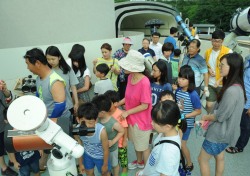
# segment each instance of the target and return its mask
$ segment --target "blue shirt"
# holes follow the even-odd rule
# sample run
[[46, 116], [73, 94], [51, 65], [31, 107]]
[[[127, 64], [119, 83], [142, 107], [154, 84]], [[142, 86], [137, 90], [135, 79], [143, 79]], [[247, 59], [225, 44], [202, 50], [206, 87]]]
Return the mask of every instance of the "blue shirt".
[[22, 166], [20, 167], [33, 163], [35, 161], [40, 159], [40, 153], [36, 150], [34, 151], [27, 151], [19, 152], [15, 153], [15, 155], [17, 162]]
[[149, 53], [153, 58], [155, 55], [155, 54], [154, 50], [150, 49], [150, 48], [147, 50], [146, 50], [143, 48], [139, 49], [138, 52], [140, 52], [143, 56], [145, 53]]
[[163, 85], [157, 84], [154, 82], [152, 82], [151, 85], [151, 89], [152, 95], [151, 93], [152, 97], [152, 106], [156, 105], [159, 100], [160, 96], [160, 93], [166, 90], [172, 91], [172, 88], [170, 84], [168, 83], [167, 83]]
[[249, 109], [250, 107], [250, 67], [249, 67], [245, 69], [244, 74], [244, 83], [247, 99], [247, 100], [244, 108], [247, 109]]
[[207, 65], [205, 60], [201, 55], [197, 54], [193, 57], [190, 57], [190, 55], [185, 55], [182, 63], [182, 66], [187, 65], [191, 66], [191, 67], [195, 74], [195, 81], [196, 87], [199, 87], [201, 83], [202, 79], [201, 78], [202, 74], [207, 73], [208, 71]]
[[[196, 109], [201, 109], [201, 105], [200, 98], [196, 91], [195, 90], [191, 92], [187, 92], [182, 91], [182, 88], [178, 88], [176, 91], [175, 95], [176, 101], [180, 109], [181, 113], [186, 114], [188, 114], [192, 112]], [[195, 127], [194, 126], [195, 117], [190, 117], [192, 118], [186, 118], [187, 123], [187, 127], [191, 128]]]

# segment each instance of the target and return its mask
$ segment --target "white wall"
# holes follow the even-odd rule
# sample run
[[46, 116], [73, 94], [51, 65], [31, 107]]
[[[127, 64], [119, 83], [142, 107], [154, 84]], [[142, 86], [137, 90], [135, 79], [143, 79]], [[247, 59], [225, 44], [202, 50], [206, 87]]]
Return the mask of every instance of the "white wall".
[[[31, 74], [27, 68], [25, 61], [23, 57], [27, 51], [35, 47], [41, 48], [44, 52], [49, 45], [37, 45], [33, 46], [15, 48], [0, 49], [0, 80], [6, 80], [9, 90], [13, 90], [18, 78], [22, 78], [26, 77]], [[92, 62], [94, 58], [101, 57], [101, 52], [100, 48], [103, 43], [107, 43], [111, 44], [113, 51], [114, 52], [122, 47], [122, 42], [123, 38], [113, 38], [109, 39], [100, 40], [86, 41], [82, 41], [78, 42], [55, 44], [54, 45], [58, 47], [62, 53], [65, 59], [68, 59], [68, 55], [73, 45], [76, 43], [82, 44], [85, 48], [86, 52], [85, 51], [85, 56], [88, 68], [90, 69], [92, 74], [93, 65]], [[122, 32], [123, 36], [130, 36], [130, 37], [134, 43], [131, 48], [137, 50], [141, 47], [141, 42], [144, 36], [144, 33], [126, 31]], [[95, 83], [96, 79], [95, 75], [92, 75], [92, 82]]]
[[114, 1], [112, 0], [51, 0], [0, 0], [0, 48], [9, 48], [44, 45], [55, 43], [64, 43], [80, 41], [97, 40], [111, 38], [115, 38], [115, 22]]

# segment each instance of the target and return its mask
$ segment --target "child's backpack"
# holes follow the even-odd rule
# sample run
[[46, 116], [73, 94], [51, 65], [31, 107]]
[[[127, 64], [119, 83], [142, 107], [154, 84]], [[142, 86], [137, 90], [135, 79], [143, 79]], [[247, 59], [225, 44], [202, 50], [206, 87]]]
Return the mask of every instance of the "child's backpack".
[[178, 147], [180, 151], [180, 154], [181, 158], [180, 162], [179, 171], [178, 169], [180, 176], [192, 175], [191, 174], [190, 172], [186, 170], [185, 160], [181, 150], [180, 146], [177, 142], [170, 140], [162, 140], [160, 141], [154, 145], [154, 147], [160, 144], [165, 143], [170, 143]]

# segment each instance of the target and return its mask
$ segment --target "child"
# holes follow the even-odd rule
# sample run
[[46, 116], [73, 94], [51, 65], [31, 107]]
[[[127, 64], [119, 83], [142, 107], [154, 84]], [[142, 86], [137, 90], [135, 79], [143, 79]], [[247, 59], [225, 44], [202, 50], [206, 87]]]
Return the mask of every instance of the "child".
[[[137, 176], [150, 175], [164, 175], [179, 176], [178, 170], [180, 162], [180, 151], [179, 146], [180, 148], [181, 142], [180, 137], [176, 128], [176, 127], [180, 127], [184, 132], [186, 128], [186, 123], [183, 123], [183, 120], [180, 120], [181, 115], [178, 107], [174, 101], [166, 100], [155, 105], [152, 111], [152, 117], [153, 121], [152, 124], [154, 129], [159, 133], [158, 137], [154, 141], [154, 147], [150, 155], [146, 165], [144, 169], [136, 173]], [[165, 140], [169, 140], [176, 143], [177, 147], [172, 143], [161, 142]]]
[[[78, 99], [76, 86], [79, 82], [74, 72], [66, 62], [63, 56], [58, 48], [54, 46], [51, 46], [47, 48], [45, 53], [47, 61], [48, 61], [49, 65], [50, 69], [51, 68], [59, 75], [65, 80], [66, 84], [66, 104], [68, 105], [71, 112], [73, 114], [77, 112], [78, 104]], [[71, 96], [70, 91], [71, 90], [72, 91], [72, 95], [74, 100], [74, 105], [73, 105]]]
[[110, 156], [111, 163], [113, 170], [113, 175], [115, 176], [119, 176], [119, 172], [118, 155], [118, 141], [124, 134], [124, 130], [122, 126], [112, 117], [110, 111], [112, 102], [111, 101], [107, 96], [103, 95], [99, 95], [95, 97], [94, 97], [92, 101], [97, 107], [99, 113], [98, 116], [99, 117], [98, 122], [105, 126], [106, 130], [107, 130], [109, 146]]
[[155, 62], [152, 67], [152, 74], [153, 78], [150, 85], [151, 85], [152, 97], [152, 104], [153, 106], [157, 104], [159, 100], [160, 96], [160, 93], [165, 90], [173, 91], [171, 86], [168, 82], [167, 76], [168, 73], [166, 64], [162, 61], [160, 60], [156, 62]]
[[12, 162], [14, 163], [14, 167], [19, 170], [20, 175], [23, 176], [30, 176], [31, 171], [32, 172], [36, 175], [34, 176], [40, 176], [39, 162], [40, 156], [41, 156], [43, 151], [41, 150], [39, 154], [39, 151], [35, 150], [36, 151], [28, 151], [18, 152], [14, 154], [15, 153], [11, 153], [9, 154]]
[[172, 91], [166, 90], [164, 91], [162, 91], [160, 95], [160, 101], [162, 102], [168, 100], [174, 101], [175, 103], [175, 97]]
[[90, 82], [91, 76], [90, 71], [87, 67], [84, 55], [85, 51], [85, 47], [79, 44], [74, 44], [68, 56], [70, 59], [67, 60], [68, 65], [72, 67], [76, 75], [79, 82], [80, 83], [76, 85], [79, 103], [79, 105], [83, 103], [84, 102], [90, 102], [92, 96], [91, 92], [93, 92], [88, 90], [91, 88], [91, 80]]
[[115, 91], [117, 91], [118, 90], [117, 85], [117, 78], [120, 73], [120, 68], [118, 64], [118, 60], [115, 58], [113, 58], [111, 57], [112, 49], [111, 45], [107, 43], [105, 43], [101, 46], [102, 58], [98, 58], [93, 61], [93, 71], [95, 74], [96, 68], [96, 66], [102, 63], [106, 63], [110, 69], [107, 75], [107, 79], [108, 77], [112, 82]]
[[79, 158], [79, 169], [81, 173], [82, 173], [86, 172], [87, 176], [91, 176], [94, 175], [94, 167], [96, 166], [98, 170], [99, 173], [103, 175], [110, 175], [109, 172], [111, 169], [111, 165], [109, 161], [108, 162], [109, 153], [109, 149], [108, 138], [106, 130], [104, 126], [99, 123], [97, 123], [98, 111], [98, 110], [94, 104], [90, 103], [85, 103], [81, 105], [80, 105], [78, 109], [77, 116], [77, 122], [80, 124], [85, 123], [85, 125], [89, 128], [95, 127], [95, 132], [86, 136], [74, 136], [77, 141], [81, 144], [84, 144], [84, 153], [82, 158]]
[[160, 60], [164, 61], [167, 67], [167, 75], [168, 81], [171, 85], [173, 83], [172, 80], [172, 65], [170, 57], [173, 51], [174, 51], [174, 47], [172, 43], [164, 43], [162, 47], [162, 54], [163, 56], [158, 60]]
[[122, 138], [121, 137], [118, 143], [118, 156], [120, 164], [122, 168], [122, 172], [120, 176], [127, 176], [128, 168], [127, 169], [128, 165], [127, 148], [127, 131], [128, 125], [126, 119], [121, 118], [121, 114], [124, 112], [118, 108], [119, 97], [119, 93], [114, 91], [108, 90], [104, 95], [110, 98], [112, 102], [112, 106], [111, 107], [110, 112], [115, 119], [119, 122], [124, 129], [124, 134]]
[[175, 57], [171, 58], [172, 68], [172, 73], [173, 83], [176, 83], [178, 76], [179, 69], [179, 65], [181, 50], [179, 49], [175, 49], [174, 52], [174, 56]]
[[110, 69], [109, 68], [107, 64], [103, 63], [96, 66], [96, 71], [95, 73], [97, 78], [101, 79], [95, 83], [94, 91], [95, 95], [98, 95], [103, 94], [107, 91], [110, 90], [114, 90], [114, 88], [112, 84], [112, 81], [108, 78], [106, 76], [108, 73]]
[[201, 105], [199, 96], [195, 90], [195, 80], [194, 73], [191, 67], [187, 65], [185, 65], [180, 68], [180, 71], [178, 77], [178, 83], [180, 87], [176, 90], [175, 94], [175, 98], [178, 105], [182, 114], [183, 114], [187, 122], [187, 129], [185, 133], [183, 135], [181, 145], [182, 143], [182, 151], [187, 164], [186, 167], [187, 170], [192, 171], [194, 166], [191, 160], [190, 153], [188, 148], [186, 144], [190, 134], [191, 130], [194, 126], [195, 117], [201, 114]]

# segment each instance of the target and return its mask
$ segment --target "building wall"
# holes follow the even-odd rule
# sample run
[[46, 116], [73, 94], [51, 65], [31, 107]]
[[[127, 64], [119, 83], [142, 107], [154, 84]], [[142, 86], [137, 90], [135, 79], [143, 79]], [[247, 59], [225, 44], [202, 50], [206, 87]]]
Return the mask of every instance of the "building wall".
[[111, 38], [115, 38], [115, 25], [114, 0], [76, 0], [72, 1], [66, 0], [27, 0], [23, 1], [17, 0], [1, 0], [0, 3], [0, 48], [13, 48], [18, 47], [43, 45], [55, 43], [63, 43], [79, 41], [97, 40]]

